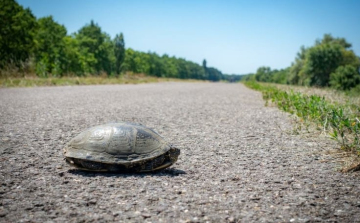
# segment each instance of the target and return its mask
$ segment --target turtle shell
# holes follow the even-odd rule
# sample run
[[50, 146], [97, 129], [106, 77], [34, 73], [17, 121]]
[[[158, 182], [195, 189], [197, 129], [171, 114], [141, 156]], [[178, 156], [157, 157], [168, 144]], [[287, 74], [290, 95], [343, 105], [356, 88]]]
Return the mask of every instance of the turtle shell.
[[131, 123], [113, 123], [109, 124], [96, 126], [82, 132], [70, 141], [64, 148], [64, 153], [65, 157], [107, 164], [122, 164], [126, 165], [135, 163], [139, 163], [156, 158], [170, 150], [171, 145], [164, 140], [160, 135], [153, 130], [142, 125]]

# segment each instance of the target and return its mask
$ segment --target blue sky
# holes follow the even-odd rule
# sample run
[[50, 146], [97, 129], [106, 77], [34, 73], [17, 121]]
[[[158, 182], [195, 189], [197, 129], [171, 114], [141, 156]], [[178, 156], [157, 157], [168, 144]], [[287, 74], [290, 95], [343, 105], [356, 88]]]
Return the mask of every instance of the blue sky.
[[30, 8], [37, 18], [52, 15], [57, 22], [64, 25], [67, 29], [69, 34], [77, 31], [83, 26], [93, 20], [107, 33], [112, 37], [121, 32], [124, 34], [126, 47], [145, 52], [152, 51], [161, 55], [165, 53], [169, 55], [183, 58], [201, 64], [203, 59], [207, 59], [207, 64], [218, 69], [227, 74], [245, 74], [253, 72], [260, 66], [269, 66], [273, 69], [285, 68], [290, 65], [302, 45], [307, 46], [313, 45], [316, 39], [322, 38], [325, 33], [329, 33], [336, 37], [344, 37], [351, 43], [356, 54], [360, 56], [360, 0], [256, 0], [250, 1], [236, 0], [209, 1], [201, 0], [154, 0], [150, 1], [130, 0], [63, 0], [59, 1], [51, 0], [18, 0], [19, 4]]

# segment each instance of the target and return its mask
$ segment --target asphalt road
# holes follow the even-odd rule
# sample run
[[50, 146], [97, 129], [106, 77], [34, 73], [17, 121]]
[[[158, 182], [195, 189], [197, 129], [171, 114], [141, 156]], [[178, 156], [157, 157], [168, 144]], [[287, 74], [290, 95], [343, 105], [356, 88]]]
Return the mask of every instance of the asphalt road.
[[[0, 89], [0, 222], [360, 222], [360, 173], [343, 174], [337, 170], [340, 165], [332, 151], [338, 145], [334, 142], [321, 136], [308, 137], [292, 134], [293, 124], [289, 116], [273, 107], [265, 107], [260, 93], [248, 89], [240, 84], [210, 83], [158, 83], [154, 84], [60, 87], [16, 88]], [[150, 174], [92, 173], [76, 170], [65, 163], [62, 152], [63, 146], [81, 131], [92, 126], [116, 121], [133, 121], [153, 128], [182, 151], [176, 164], [166, 170]]]

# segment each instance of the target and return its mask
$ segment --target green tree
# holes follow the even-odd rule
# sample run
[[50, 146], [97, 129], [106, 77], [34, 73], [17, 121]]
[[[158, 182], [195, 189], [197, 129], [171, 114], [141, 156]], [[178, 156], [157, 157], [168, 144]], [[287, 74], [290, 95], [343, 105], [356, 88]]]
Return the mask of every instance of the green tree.
[[296, 84], [294, 85], [300, 84], [300, 73], [303, 68], [305, 61], [307, 49], [303, 46], [301, 46], [300, 50], [297, 54], [296, 58], [294, 64], [293, 62], [289, 70], [289, 73], [287, 77], [287, 83], [292, 84]]
[[272, 73], [271, 82], [276, 83], [283, 84], [287, 84], [287, 76], [288, 78], [290, 68], [289, 67], [285, 69], [275, 70], [273, 70]]
[[126, 71], [136, 72], [136, 64], [134, 58], [135, 60], [135, 51], [131, 48], [129, 48], [125, 50], [125, 57], [123, 65], [123, 69]]
[[63, 59], [63, 72], [69, 74], [74, 74], [78, 76], [82, 76], [85, 72], [84, 66], [88, 63], [87, 62], [83, 62], [84, 58], [83, 59], [80, 53], [79, 45], [78, 40], [71, 36], [65, 36], [63, 40], [64, 44], [63, 53], [62, 61]]
[[205, 58], [202, 63], [203, 68], [206, 69], [207, 67], [207, 62]]
[[221, 71], [217, 70], [217, 69], [212, 67], [208, 67], [207, 69], [209, 77], [209, 80], [212, 81], [220, 81], [222, 79], [222, 75]]
[[17, 65], [21, 62], [27, 60], [32, 54], [35, 48], [35, 43], [34, 38], [37, 28], [37, 24], [36, 19], [29, 8], [25, 9], [21, 6], [14, 0], [0, 0], [0, 63], [0, 67], [4, 67], [7, 63], [13, 63]]
[[115, 67], [115, 71], [117, 75], [119, 75], [122, 69], [122, 66], [124, 62], [125, 56], [125, 46], [124, 37], [122, 33], [121, 32], [119, 36], [118, 33], [115, 37], [114, 42], [114, 51], [116, 60]]
[[39, 67], [40, 64], [41, 70], [37, 69], [37, 73], [45, 72], [39, 75], [46, 76], [46, 73], [50, 73], [56, 76], [62, 74], [63, 66], [65, 62], [64, 53], [64, 40], [63, 40], [67, 33], [66, 28], [54, 21], [52, 15], [47, 17], [43, 17], [38, 20], [39, 28], [36, 34], [36, 39], [38, 46], [35, 52], [35, 56]]
[[306, 57], [305, 64], [301, 72], [302, 77], [304, 85], [317, 86], [328, 86], [330, 79], [330, 74], [334, 72], [338, 67], [347, 65], [352, 66], [356, 69], [360, 63], [358, 58], [353, 51], [345, 49], [341, 44], [333, 43], [335, 44], [326, 44], [318, 45], [309, 49]]
[[346, 49], [348, 49], [352, 47], [352, 45], [351, 44], [347, 42], [345, 38], [335, 38], [330, 34], [324, 34], [323, 38], [322, 40], [318, 40], [316, 41], [316, 45], [332, 44], [336, 44], [341, 46]]
[[139, 73], [151, 75], [154, 75], [150, 73], [151, 65], [153, 65], [150, 61], [152, 56], [150, 53], [146, 53], [137, 51], [135, 51], [134, 58], [134, 62], [136, 65], [136, 71], [133, 72]]
[[325, 34], [322, 40], [317, 40], [314, 46], [309, 48], [302, 47], [290, 69], [288, 77], [288, 83], [312, 86], [330, 86], [330, 74], [335, 72], [336, 69], [340, 66], [350, 65], [357, 67], [359, 63], [359, 60], [352, 50], [350, 50], [351, 46], [344, 38], [334, 38], [329, 34]]
[[104, 42], [100, 45], [100, 49], [99, 49], [101, 53], [99, 54], [101, 63], [101, 70], [106, 72], [106, 73], [110, 75], [114, 70], [115, 72], [115, 65], [116, 61], [114, 49], [115, 48], [114, 43], [111, 39], [109, 35], [107, 33], [103, 33]]
[[[182, 58], [170, 57], [165, 54], [161, 56], [157, 55], [156, 53], [150, 52], [147, 53], [135, 51], [130, 48], [125, 50], [125, 59], [123, 64], [124, 70], [133, 72], [134, 73], [142, 73], [153, 76], [162, 77], [169, 77], [185, 79], [191, 78], [194, 79], [206, 79], [214, 81], [218, 81], [223, 79], [223, 75], [220, 71], [215, 68], [205, 68], [196, 63], [186, 60]], [[207, 70], [209, 77], [205, 72]]]
[[255, 74], [251, 73], [249, 74], [242, 75], [241, 80], [246, 81], [256, 81], [255, 76]]
[[188, 69], [187, 62], [185, 59], [181, 58], [180, 57], [177, 61], [178, 78], [185, 79], [189, 78], [189, 73], [190, 73]]
[[272, 68], [268, 67], [262, 66], [264, 67], [259, 67], [257, 70], [257, 71], [255, 75], [255, 79], [258, 81], [263, 82], [271, 82], [271, 69]]
[[100, 74], [103, 70], [109, 74], [111, 73], [111, 54], [114, 54], [113, 49], [111, 53], [109, 50], [111, 43], [111, 41], [109, 37], [106, 33], [102, 33], [100, 26], [99, 26], [92, 21], [91, 20], [90, 24], [86, 25], [80, 29], [76, 35], [75, 35], [78, 42], [82, 61], [83, 67], [86, 71], [86, 72]]
[[199, 70], [198, 67], [200, 67], [196, 64], [192, 63], [193, 66], [192, 67], [191, 73], [192, 73], [190, 78], [199, 79], [205, 79], [213, 81], [218, 81], [224, 78], [222, 72], [215, 68], [211, 67], [207, 67], [207, 62], [205, 58], [202, 63], [202, 70]]
[[149, 73], [150, 75], [159, 77], [163, 76], [164, 72], [164, 66], [163, 62], [159, 56], [155, 53], [150, 53], [149, 51], [150, 59], [150, 66]]
[[290, 84], [296, 85], [300, 84], [300, 71], [301, 71], [304, 64], [304, 62], [303, 60], [299, 60], [297, 61], [291, 65], [289, 70], [289, 74], [287, 78], [287, 83]]
[[202, 63], [202, 65], [204, 72], [204, 78], [202, 79], [209, 79], [209, 73], [207, 69], [207, 62], [205, 58]]
[[170, 57], [166, 54], [164, 54], [161, 58], [163, 61], [164, 66], [163, 68], [163, 72], [164, 72], [162, 76], [166, 77], [170, 77], [173, 78], [177, 77], [177, 73], [178, 73], [176, 65], [176, 61], [174, 57]]
[[343, 66], [339, 66], [335, 71], [336, 72], [331, 73], [330, 78], [330, 83], [333, 88], [340, 90], [350, 90], [350, 89], [355, 87], [360, 84], [360, 76], [359, 69], [351, 65], [347, 65]]
[[305, 64], [301, 72], [302, 74], [300, 79], [305, 85], [316, 86], [328, 86], [330, 77], [330, 73], [332, 73], [337, 67], [341, 65], [342, 57], [341, 46], [336, 44], [333, 45], [329, 44], [323, 44], [315, 46], [309, 49], [306, 56]]

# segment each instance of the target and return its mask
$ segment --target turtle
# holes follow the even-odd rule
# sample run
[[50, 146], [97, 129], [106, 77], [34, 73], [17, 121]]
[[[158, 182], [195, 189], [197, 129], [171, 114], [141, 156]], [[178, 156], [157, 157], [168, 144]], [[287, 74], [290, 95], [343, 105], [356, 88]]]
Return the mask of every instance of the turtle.
[[82, 132], [67, 143], [63, 149], [66, 162], [71, 165], [83, 170], [103, 172], [147, 172], [160, 170], [168, 167], [176, 162], [181, 151], [168, 142], [154, 130], [140, 124], [127, 122], [120, 122], [118, 123], [112, 123], [96, 126], [88, 129]]

